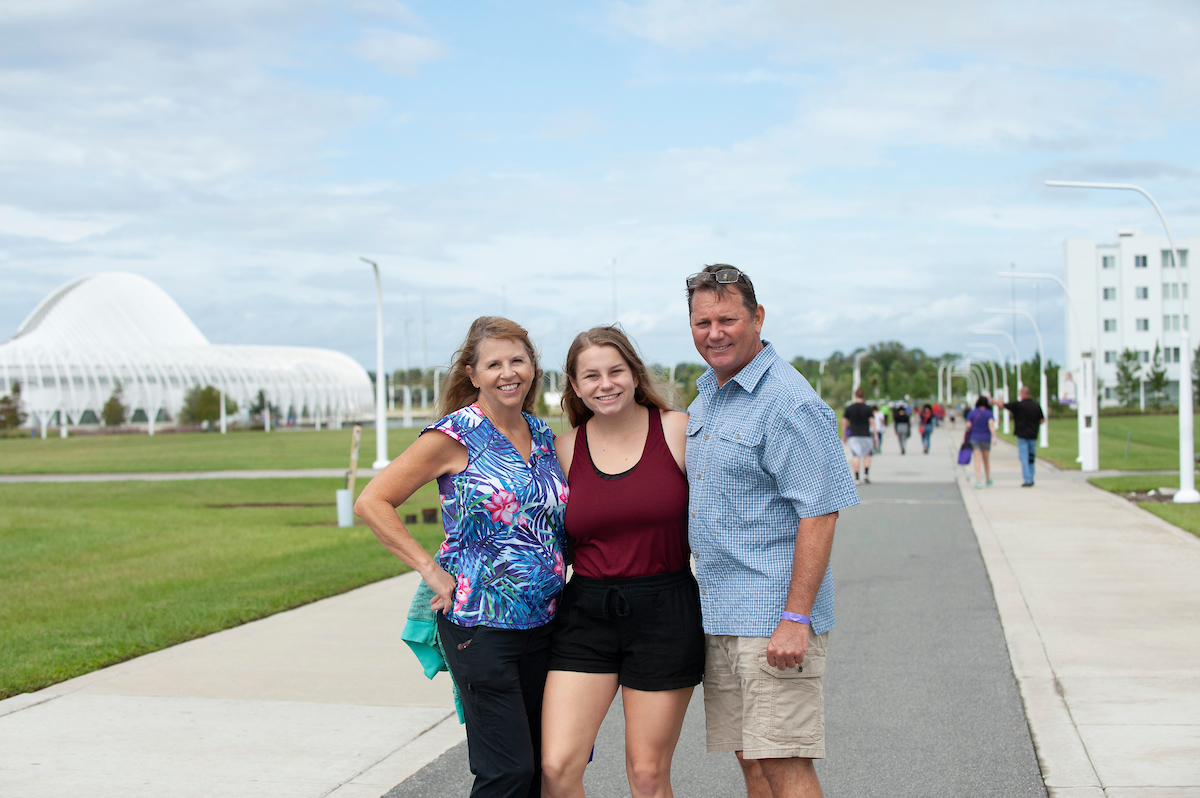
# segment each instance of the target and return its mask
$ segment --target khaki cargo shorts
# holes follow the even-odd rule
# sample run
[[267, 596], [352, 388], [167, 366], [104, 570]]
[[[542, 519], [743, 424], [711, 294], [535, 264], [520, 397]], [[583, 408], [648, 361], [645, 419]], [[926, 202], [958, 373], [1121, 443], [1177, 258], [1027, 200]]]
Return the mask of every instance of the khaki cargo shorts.
[[824, 672], [828, 634], [814, 635], [810, 627], [808, 648], [801, 669], [793, 668], [782, 671], [767, 664], [766, 656], [767, 638], [706, 635], [706, 654], [704, 692], [708, 752], [741, 751], [744, 759], [800, 757], [818, 759], [825, 757], [822, 677]]

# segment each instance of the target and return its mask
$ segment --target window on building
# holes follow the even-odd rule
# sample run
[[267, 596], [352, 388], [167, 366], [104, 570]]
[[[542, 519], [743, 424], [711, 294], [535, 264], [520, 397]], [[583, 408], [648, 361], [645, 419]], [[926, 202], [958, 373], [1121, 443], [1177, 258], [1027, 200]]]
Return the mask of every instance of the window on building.
[[1117, 352], [1114, 350], [1109, 350], [1104, 352], [1104, 363], [1113, 363], [1117, 362]]
[[1170, 250], [1165, 249], [1161, 251], [1162, 264], [1163, 268], [1172, 268], [1174, 264], [1181, 268], [1186, 268], [1188, 264], [1187, 261], [1187, 250], [1182, 249], [1176, 250], [1176, 256], [1175, 263], [1172, 264], [1170, 256]]
[[1149, 299], [1149, 291], [1148, 287], [1144, 286], [1135, 287], [1135, 298], [1139, 300]]
[[1104, 319], [1103, 328], [1105, 332], [1115, 332], [1117, 329], [1117, 319]]
[[1182, 298], [1187, 299], [1188, 297], [1188, 283], [1182, 283], [1181, 286]]
[[1101, 257], [1102, 265], [1102, 269], [1114, 269], [1116, 264], [1115, 261], [1115, 256], [1111, 255], [1106, 255]]
[[[1180, 296], [1180, 283], [1163, 283], [1163, 300], [1178, 299]], [[1186, 298], [1186, 283], [1184, 286], [1184, 295]]]
[[1181, 362], [1180, 357], [1180, 347], [1172, 347], [1173, 355], [1173, 362], [1177, 363]]
[[1180, 329], [1180, 318], [1178, 314], [1173, 314], [1171, 317], [1171, 329], [1176, 331]]
[[1109, 387], [1104, 387], [1104, 398], [1107, 400], [1111, 400], [1113, 397], [1113, 388]]
[[1134, 268], [1147, 268], [1147, 264], [1148, 258], [1146, 255], [1135, 255], [1134, 260]]
[[1103, 300], [1115, 300], [1116, 298], [1117, 289], [1114, 287], [1104, 287], [1103, 290]]
[[1151, 353], [1147, 350], [1141, 350], [1139, 356], [1140, 362], [1145, 363], [1149, 363], [1151, 359]]
[[1171, 318], [1169, 314], [1163, 314], [1163, 331], [1169, 331], [1171, 322], [1170, 319]]
[[1136, 331], [1149, 331], [1149, 318], [1139, 318], [1135, 320], [1135, 325]]

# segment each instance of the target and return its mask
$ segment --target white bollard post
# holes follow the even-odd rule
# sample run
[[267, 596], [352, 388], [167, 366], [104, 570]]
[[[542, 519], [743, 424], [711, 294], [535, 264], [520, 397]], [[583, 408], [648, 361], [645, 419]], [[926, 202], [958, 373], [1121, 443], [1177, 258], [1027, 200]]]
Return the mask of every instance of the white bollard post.
[[224, 435], [227, 431], [227, 419], [225, 399], [225, 394], [223, 390], [221, 390], [219, 396], [220, 407], [219, 408], [220, 433]]

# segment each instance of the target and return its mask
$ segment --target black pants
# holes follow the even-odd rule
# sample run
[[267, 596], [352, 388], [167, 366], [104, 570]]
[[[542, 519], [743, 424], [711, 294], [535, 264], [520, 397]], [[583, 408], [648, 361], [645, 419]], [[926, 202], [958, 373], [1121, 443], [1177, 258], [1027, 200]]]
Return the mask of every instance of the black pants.
[[547, 674], [552, 624], [529, 630], [511, 630], [483, 626], [461, 627], [438, 613], [438, 627], [450, 671], [460, 691], [464, 711], [470, 768], [476, 778], [470, 795], [474, 798], [537, 798], [541, 790], [541, 718], [544, 687]]

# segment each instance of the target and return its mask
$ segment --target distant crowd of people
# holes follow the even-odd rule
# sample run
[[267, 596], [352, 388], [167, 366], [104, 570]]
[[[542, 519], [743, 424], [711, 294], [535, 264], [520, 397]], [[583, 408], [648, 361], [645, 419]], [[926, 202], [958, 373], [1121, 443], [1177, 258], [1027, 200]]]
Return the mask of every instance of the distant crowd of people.
[[[906, 454], [914, 416], [918, 427], [924, 454], [929, 454], [934, 429], [947, 422], [954, 428], [956, 415], [962, 414], [965, 426], [961, 458], [968, 458], [974, 465], [977, 489], [991, 486], [990, 451], [997, 433], [991, 399], [980, 395], [972, 409], [964, 403], [948, 411], [940, 404], [925, 403], [918, 411], [915, 403], [900, 401], [889, 404], [867, 404], [864, 389], [857, 388], [852, 402], [843, 411], [842, 434], [851, 455], [851, 468], [855, 481], [870, 484], [871, 455], [881, 454], [886, 428], [892, 426], [902, 455]], [[1041, 408], [1033, 399], [1028, 385], [1019, 390], [1019, 401], [1007, 403], [994, 399], [995, 408], [1008, 411], [1012, 415], [1023, 477], [1022, 487], [1032, 487], [1034, 483], [1036, 444], [1040, 425], [1046, 422]], [[966, 466], [968, 459], [959, 459]]]

